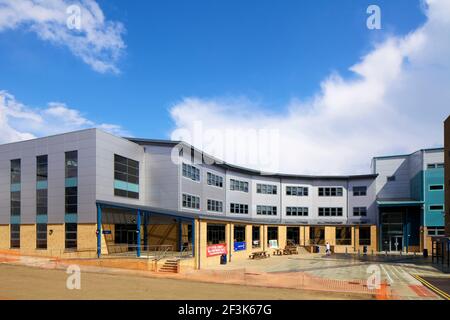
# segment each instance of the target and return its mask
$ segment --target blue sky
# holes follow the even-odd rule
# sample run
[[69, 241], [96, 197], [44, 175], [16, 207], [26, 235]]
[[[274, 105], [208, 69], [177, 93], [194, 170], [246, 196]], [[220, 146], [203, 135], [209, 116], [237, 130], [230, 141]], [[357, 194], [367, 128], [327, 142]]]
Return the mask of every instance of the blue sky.
[[64, 102], [94, 120], [119, 124], [136, 136], [167, 138], [173, 126], [168, 109], [182, 98], [193, 96], [209, 97], [244, 96], [257, 101], [266, 108], [276, 111], [294, 97], [308, 97], [318, 90], [321, 80], [334, 70], [346, 74], [349, 67], [371, 48], [373, 42], [392, 33], [405, 34], [424, 22], [425, 18], [420, 9], [420, 2], [410, 0], [376, 1], [383, 9], [383, 31], [368, 32], [366, 26], [366, 8], [375, 1], [278, 1], [259, 0], [239, 1], [235, 0], [219, 1], [202, 0], [184, 1], [108, 1], [98, 1], [107, 19], [122, 22], [127, 30], [123, 38], [127, 48], [118, 63], [121, 74], [99, 74], [74, 56], [67, 48], [42, 41], [33, 33], [26, 32], [26, 27], [0, 33], [0, 88], [14, 94], [21, 102], [34, 107], [44, 106], [50, 101]]
[[[449, 62], [450, 6], [447, 0], [387, 0], [383, 1], [349, 0], [280, 1], [266, 0], [192, 0], [188, 1], [62, 0], [45, 1], [29, 0], [0, 0], [0, 97], [6, 98], [0, 109], [0, 143], [95, 126], [117, 133], [150, 138], [180, 138], [196, 144], [193, 138], [178, 132], [192, 132], [199, 120], [205, 129], [236, 130], [245, 128], [278, 130], [280, 138], [276, 150], [279, 164], [276, 171], [308, 173], [351, 173], [368, 171], [371, 157], [384, 154], [410, 152], [422, 148], [442, 145], [441, 122], [448, 113], [450, 70]], [[73, 3], [82, 7], [81, 32], [67, 30], [65, 9]], [[370, 30], [366, 27], [367, 7], [374, 3], [381, 8], [383, 30]], [[251, 165], [224, 155], [224, 159], [241, 165]]]

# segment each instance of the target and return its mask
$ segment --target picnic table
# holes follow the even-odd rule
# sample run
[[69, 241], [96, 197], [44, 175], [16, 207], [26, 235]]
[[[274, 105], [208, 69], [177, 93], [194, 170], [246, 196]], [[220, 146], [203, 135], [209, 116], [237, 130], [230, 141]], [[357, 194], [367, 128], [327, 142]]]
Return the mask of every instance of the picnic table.
[[251, 254], [249, 256], [250, 259], [261, 259], [268, 258], [270, 257], [270, 253], [269, 255], [266, 251], [257, 251], [259, 252], [254, 252]]

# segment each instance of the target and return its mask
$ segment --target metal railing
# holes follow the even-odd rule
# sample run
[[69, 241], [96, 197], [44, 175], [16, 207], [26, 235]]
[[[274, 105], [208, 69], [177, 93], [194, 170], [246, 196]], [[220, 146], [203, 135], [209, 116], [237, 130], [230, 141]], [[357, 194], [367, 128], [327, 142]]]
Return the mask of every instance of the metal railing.
[[[140, 258], [144, 258], [158, 261], [165, 258], [187, 258], [192, 257], [192, 245], [182, 246], [180, 251], [176, 250], [174, 245], [140, 245]], [[112, 257], [135, 258], [137, 257], [138, 246], [133, 244], [107, 244], [108, 253], [107, 251], [108, 256]]]

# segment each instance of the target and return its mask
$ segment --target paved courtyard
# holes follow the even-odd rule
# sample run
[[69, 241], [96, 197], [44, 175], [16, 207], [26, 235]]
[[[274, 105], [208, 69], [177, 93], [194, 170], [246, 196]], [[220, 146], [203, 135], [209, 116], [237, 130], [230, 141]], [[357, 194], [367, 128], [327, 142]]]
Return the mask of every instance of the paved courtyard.
[[267, 259], [234, 261], [224, 266], [207, 268], [217, 270], [236, 270], [243, 269], [248, 273], [268, 273], [272, 274], [301, 273], [324, 279], [355, 281], [356, 280], [365, 281], [372, 275], [374, 271], [379, 272], [381, 281], [387, 283], [394, 293], [403, 299], [440, 299], [440, 297], [424, 287], [420, 281], [416, 279], [416, 275], [429, 278], [439, 277], [443, 283], [450, 283], [450, 275], [443, 273], [430, 263], [431, 261], [420, 256], [401, 256], [397, 255], [389, 256], [380, 255], [368, 256], [362, 256], [339, 254], [328, 256], [313, 254], [301, 254], [303, 255], [280, 256], [273, 256]]

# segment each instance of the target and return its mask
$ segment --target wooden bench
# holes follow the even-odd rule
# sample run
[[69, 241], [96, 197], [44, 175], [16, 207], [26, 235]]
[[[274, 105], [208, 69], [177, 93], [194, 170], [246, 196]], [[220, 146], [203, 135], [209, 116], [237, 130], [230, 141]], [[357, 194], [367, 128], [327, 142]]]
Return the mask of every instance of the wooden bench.
[[261, 251], [259, 252], [254, 252], [251, 254], [249, 256], [250, 259], [261, 259], [268, 258], [270, 257], [270, 253], [269, 255], [266, 251]]

